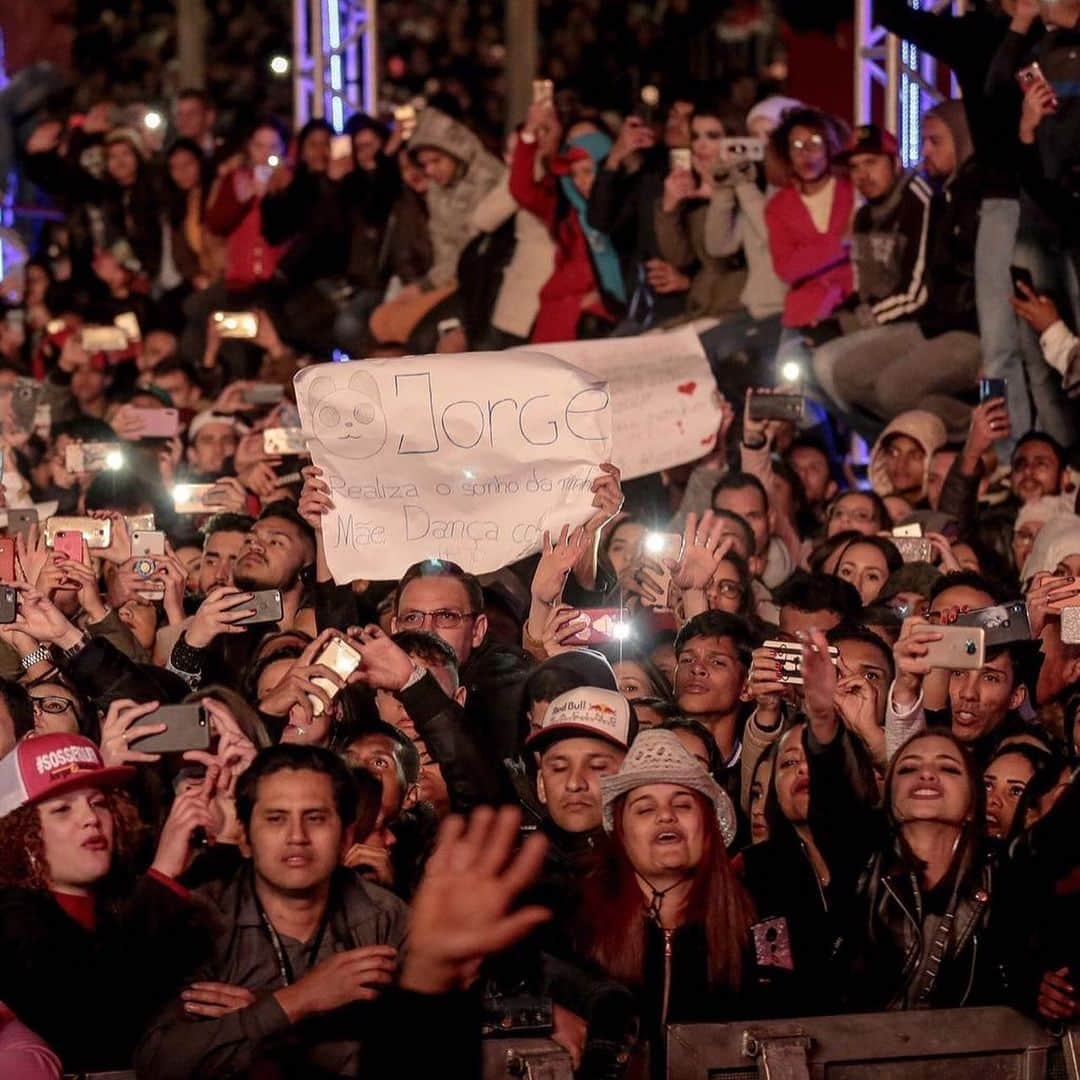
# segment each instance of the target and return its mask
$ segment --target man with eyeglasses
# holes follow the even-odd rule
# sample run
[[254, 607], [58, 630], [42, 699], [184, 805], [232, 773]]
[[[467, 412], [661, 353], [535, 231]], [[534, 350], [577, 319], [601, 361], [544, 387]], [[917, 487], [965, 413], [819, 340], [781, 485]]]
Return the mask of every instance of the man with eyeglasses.
[[481, 586], [476, 578], [451, 562], [429, 559], [410, 567], [400, 581], [392, 631], [429, 631], [451, 646], [457, 658], [461, 682], [466, 689], [465, 712], [474, 729], [484, 733], [484, 746], [494, 762], [517, 756], [523, 739], [521, 699], [524, 681], [533, 665], [531, 659], [523, 650], [486, 640], [488, 627]]

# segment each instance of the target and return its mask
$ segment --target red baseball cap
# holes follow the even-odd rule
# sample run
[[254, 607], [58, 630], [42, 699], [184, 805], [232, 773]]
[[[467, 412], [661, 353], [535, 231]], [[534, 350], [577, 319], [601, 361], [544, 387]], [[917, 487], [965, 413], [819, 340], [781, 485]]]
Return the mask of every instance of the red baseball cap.
[[109, 788], [123, 785], [136, 774], [132, 766], [106, 767], [97, 744], [83, 736], [64, 733], [25, 736], [0, 762], [0, 817], [5, 816], [20, 807], [53, 797], [69, 790], [81, 787]]
[[895, 157], [899, 155], [899, 147], [895, 135], [873, 124], [858, 125], [853, 131], [845, 148], [835, 159], [839, 162], [849, 161], [853, 156], [862, 154]]

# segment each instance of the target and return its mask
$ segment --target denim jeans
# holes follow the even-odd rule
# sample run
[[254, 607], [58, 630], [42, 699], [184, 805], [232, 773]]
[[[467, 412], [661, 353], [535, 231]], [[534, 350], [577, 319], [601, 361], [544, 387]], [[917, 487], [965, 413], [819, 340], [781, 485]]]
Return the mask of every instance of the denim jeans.
[[[1030, 269], [1036, 291], [1052, 295], [1063, 316], [1080, 319], [1080, 287], [1076, 271], [1068, 252], [1062, 247], [1058, 236], [1036, 228], [1024, 218], [1021, 223], [1014, 256], [1015, 263]], [[1020, 340], [1035, 412], [1032, 426], [1048, 433], [1065, 446], [1071, 445], [1077, 435], [1077, 427], [1069, 401], [1062, 389], [1060, 374], [1045, 362], [1036, 332], [1026, 324], [1020, 326]], [[1023, 435], [1023, 429], [1017, 430], [1014, 421], [1014, 432]]]
[[976, 300], [981, 340], [983, 374], [989, 378], [1005, 378], [1008, 382], [1007, 402], [1014, 433], [1009, 440], [999, 440], [998, 453], [1006, 460], [1010, 457], [1016, 440], [1031, 428], [1033, 417], [1021, 341], [1019, 321], [1011, 306], [1013, 288], [1009, 268], [1013, 261], [1020, 218], [1019, 199], [987, 198], [982, 201], [975, 253]]

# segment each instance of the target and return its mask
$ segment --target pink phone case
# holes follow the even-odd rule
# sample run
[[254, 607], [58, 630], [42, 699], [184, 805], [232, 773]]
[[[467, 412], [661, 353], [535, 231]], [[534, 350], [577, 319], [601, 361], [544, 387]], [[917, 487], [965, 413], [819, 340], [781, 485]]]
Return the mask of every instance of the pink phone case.
[[141, 436], [145, 438], [153, 437], [170, 438], [176, 436], [179, 430], [179, 418], [177, 409], [137, 409], [136, 411], [139, 415], [142, 422]]

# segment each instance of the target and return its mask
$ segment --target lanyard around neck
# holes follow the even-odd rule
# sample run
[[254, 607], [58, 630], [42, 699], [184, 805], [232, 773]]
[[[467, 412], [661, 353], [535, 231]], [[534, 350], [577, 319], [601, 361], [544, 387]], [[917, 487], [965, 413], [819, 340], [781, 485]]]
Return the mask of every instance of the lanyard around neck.
[[[262, 922], [275, 954], [283, 986], [290, 986], [296, 979], [282, 940], [265, 911], [257, 894], [254, 895], [255, 903]], [[317, 931], [307, 951], [307, 969], [309, 970], [315, 965], [330, 919], [332, 893], [328, 900]]]

